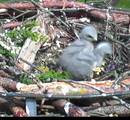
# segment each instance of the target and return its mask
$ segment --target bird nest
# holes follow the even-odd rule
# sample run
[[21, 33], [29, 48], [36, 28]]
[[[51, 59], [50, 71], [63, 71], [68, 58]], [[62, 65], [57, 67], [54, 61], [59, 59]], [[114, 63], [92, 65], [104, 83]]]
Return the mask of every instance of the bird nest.
[[[8, 109], [15, 116], [28, 116], [24, 109], [25, 108], [25, 104], [23, 100], [30, 98], [38, 100], [37, 104], [39, 114], [43, 112], [45, 116], [48, 116], [52, 108], [55, 114], [57, 111], [54, 107], [58, 108], [62, 111], [64, 111], [68, 100], [75, 99], [77, 103], [79, 100], [78, 106], [84, 103], [85, 107], [83, 109], [87, 112], [86, 117], [96, 112], [99, 113], [95, 116], [100, 116], [117, 113], [120, 114], [126, 114], [130, 115], [129, 104], [122, 100], [130, 96], [129, 83], [130, 79], [124, 80], [125, 77], [129, 76], [129, 60], [130, 52], [129, 48], [130, 42], [130, 27], [129, 29], [130, 14], [128, 11], [118, 10], [107, 7], [108, 5], [103, 0], [103, 5], [99, 7], [96, 5], [80, 3], [70, 0], [45, 0], [41, 3], [34, 2], [36, 1], [11, 4], [0, 4], [0, 18], [1, 22], [0, 31], [0, 81], [1, 109], [4, 108]], [[112, 43], [113, 54], [105, 56], [104, 64], [94, 72], [93, 78], [98, 81], [95, 82], [91, 81], [76, 81], [70, 80], [68, 75], [57, 65], [57, 60], [67, 46], [78, 38], [79, 33], [84, 26], [89, 24], [91, 24], [98, 30], [98, 41], [93, 43], [95, 46], [99, 43], [104, 41]], [[69, 116], [83, 116], [79, 109], [69, 103], [71, 108], [65, 113]], [[118, 100], [118, 104], [113, 102], [107, 101], [108, 98]], [[25, 58], [22, 64], [19, 63], [19, 56]], [[100, 98], [106, 99], [105, 102], [98, 102]], [[29, 72], [25, 69], [24, 65], [29, 66]], [[39, 70], [44, 73], [38, 78]], [[94, 99], [99, 104], [95, 106], [90, 103], [95, 103]], [[17, 56], [13, 56], [10, 52], [14, 52], [15, 51]], [[36, 40], [43, 37], [44, 41], [38, 41]], [[36, 21], [40, 22], [41, 24], [37, 26], [35, 22]], [[49, 83], [45, 83], [44, 79], [48, 79]], [[121, 80], [123, 80], [120, 85], [116, 84]], [[50, 101], [53, 106], [45, 106], [49, 104]], [[123, 99], [116, 98], [117, 96], [122, 97]], [[52, 101], [52, 99], [58, 99], [58, 101]], [[29, 20], [32, 23], [26, 24]], [[21, 67], [23, 71], [18, 70]], [[12, 22], [12, 18], [16, 20]], [[41, 80], [39, 82], [37, 78]], [[60, 100], [64, 98], [66, 100]], [[102, 107], [102, 110], [98, 107]], [[47, 111], [49, 107], [50, 111]], [[31, 77], [31, 84], [30, 82]]]
[[43, 44], [39, 51], [38, 51], [36, 59], [35, 64], [43, 66], [47, 66], [50, 69], [59, 70], [59, 68], [57, 65], [57, 60], [58, 58], [61, 54], [64, 48], [65, 48], [72, 42], [76, 39], [78, 38], [78, 34], [81, 30], [83, 26], [90, 24], [91, 24], [97, 28], [98, 32], [98, 41], [93, 44], [97, 45], [100, 42], [105, 41], [110, 42], [112, 45], [113, 52], [112, 55], [107, 55], [104, 60], [103, 65], [94, 72], [94, 79], [98, 80], [102, 80], [115, 79], [122, 73], [128, 71], [129, 67], [129, 42], [129, 36], [127, 36], [128, 30], [128, 28], [123, 26], [122, 28], [121, 26], [111, 22], [105, 21], [100, 23], [98, 22], [93, 21], [93, 20], [89, 22], [88, 21], [84, 22], [80, 22], [83, 20], [76, 20], [72, 18], [68, 20], [66, 22], [67, 25], [68, 23], [72, 26], [68, 29], [61, 24], [60, 25], [54, 21], [53, 23], [57, 34], [56, 38], [53, 40], [51, 40]]

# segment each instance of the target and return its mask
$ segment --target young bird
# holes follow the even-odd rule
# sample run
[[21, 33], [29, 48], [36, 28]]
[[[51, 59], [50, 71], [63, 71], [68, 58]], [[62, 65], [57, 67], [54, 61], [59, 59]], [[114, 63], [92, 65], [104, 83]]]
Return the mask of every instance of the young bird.
[[59, 58], [58, 64], [65, 70], [71, 73], [72, 76], [74, 80], [83, 80], [83, 79], [87, 80], [93, 77], [93, 71], [97, 66], [101, 66], [102, 63], [105, 55], [107, 54], [111, 54], [112, 53], [112, 49], [111, 44], [107, 42], [103, 42], [99, 44], [98, 44], [96, 48], [94, 48], [93, 41], [97, 41], [97, 30], [91, 25], [87, 25], [89, 26], [84, 27], [80, 34], [79, 35], [79, 39], [78, 39], [71, 43], [71, 45], [64, 49], [62, 54]]

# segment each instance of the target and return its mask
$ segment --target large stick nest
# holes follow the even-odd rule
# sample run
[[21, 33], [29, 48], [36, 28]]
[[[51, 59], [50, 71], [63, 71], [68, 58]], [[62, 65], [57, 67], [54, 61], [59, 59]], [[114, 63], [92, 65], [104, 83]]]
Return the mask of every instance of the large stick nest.
[[[103, 95], [104, 92], [106, 96], [106, 100], [112, 96], [116, 94], [118, 96], [122, 96], [127, 94], [122, 92], [127, 92], [129, 98], [129, 79], [122, 82], [120, 82], [126, 78], [124, 77], [129, 77], [130, 47], [130, 39], [129, 41], [130, 33], [130, 29], [129, 25], [130, 17], [130, 12], [128, 11], [120, 10], [108, 7], [106, 8], [107, 2], [99, 5], [98, 7], [95, 3], [93, 7], [89, 4], [85, 4], [71, 1], [46, 0], [40, 3], [32, 2], [26, 3], [4, 4], [0, 4], [0, 8], [4, 11], [0, 13], [1, 24], [0, 31], [1, 32], [0, 37], [1, 46], [9, 51], [17, 50], [21, 49], [22, 45], [19, 49], [16, 44], [20, 41], [13, 41], [9, 38], [5, 39], [5, 33], [13, 29], [21, 29], [25, 25], [27, 21], [36, 20], [40, 16], [42, 16], [44, 21], [47, 29], [43, 25], [43, 31], [46, 31], [47, 35], [49, 38], [48, 40], [43, 42], [36, 55], [34, 63], [29, 66], [33, 67], [28, 74], [30, 78], [34, 79], [33, 75], [36, 75], [40, 72], [32, 66], [34, 65], [39, 66], [44, 66], [50, 69], [50, 70], [61, 71], [60, 67], [57, 64], [57, 60], [62, 52], [64, 48], [65, 48], [78, 37], [78, 34], [82, 28], [86, 25], [91, 24], [97, 28], [98, 32], [98, 40], [95, 45], [103, 41], [107, 41], [111, 43], [113, 48], [113, 54], [105, 57], [105, 65], [102, 67], [105, 69], [98, 74], [94, 73], [94, 79], [100, 81], [104, 80], [103, 82], [91, 83], [84, 81], [77, 83], [68, 80], [64, 81], [48, 83], [43, 83], [39, 85], [37, 81], [32, 81], [37, 84], [26, 85], [22, 84], [18, 89], [19, 76], [24, 72], [19, 71], [15, 64], [17, 61], [16, 57], [14, 58], [1, 54], [0, 59], [0, 82], [1, 88], [0, 92], [2, 92], [1, 96], [6, 96], [3, 92], [7, 93], [7, 96], [11, 96], [16, 97], [20, 93], [8, 94], [9, 91], [19, 91], [23, 97], [31, 96], [33, 98], [44, 98], [50, 99], [47, 95], [53, 92], [54, 98], [67, 98], [70, 94], [69, 98], [71, 99], [71, 97], [78, 94], [80, 99], [80, 95], [88, 95], [94, 102], [94, 98], [98, 98], [99, 96], [105, 98]], [[96, 107], [92, 105], [89, 100], [89, 107], [83, 107], [83, 110], [87, 110], [87, 114], [97, 112], [99, 116], [106, 115], [110, 114], [112, 109], [112, 113], [116, 112], [122, 115], [124, 110], [129, 115], [129, 105], [123, 101], [125, 106], [118, 106], [116, 102], [114, 107], [108, 100], [105, 107], [100, 104], [101, 109], [96, 109]], [[23, 108], [23, 99], [14, 98], [18, 100], [8, 98], [6, 100], [2, 98], [0, 101], [4, 101], [7, 105], [6, 107], [16, 116], [27, 116]], [[54, 107], [61, 107], [62, 102], [58, 102], [58, 106], [54, 101]], [[81, 102], [82, 96], [77, 105], [81, 105], [82, 101]], [[47, 106], [43, 106], [40, 102], [41, 106], [40, 110]], [[36, 95], [28, 94], [29, 92], [37, 94]], [[48, 15], [44, 18], [42, 15], [44, 14]], [[93, 92], [97, 96], [91, 96]], [[121, 83], [120, 86], [116, 85], [117, 83]], [[26, 39], [24, 39], [22, 44], [23, 45]], [[118, 97], [116, 100], [121, 101]], [[84, 103], [88, 103], [87, 99]], [[54, 109], [52, 106], [48, 108]], [[92, 107], [95, 111], [91, 111]], [[122, 109], [122, 111], [117, 111], [117, 110]], [[112, 82], [114, 87], [112, 89]], [[67, 89], [69, 92], [65, 93]], [[9, 49], [11, 45], [12, 49]], [[56, 79], [54, 77], [52, 81]], [[77, 99], [76, 103], [79, 101]], [[74, 91], [78, 89], [78, 91]], [[57, 95], [61, 95], [60, 97]], [[75, 96], [73, 97], [75, 100]], [[44, 99], [42, 102], [44, 103]], [[44, 109], [44, 113], [46, 112]], [[99, 114], [100, 112], [103, 114]], [[115, 85], [117, 88], [116, 90]]]

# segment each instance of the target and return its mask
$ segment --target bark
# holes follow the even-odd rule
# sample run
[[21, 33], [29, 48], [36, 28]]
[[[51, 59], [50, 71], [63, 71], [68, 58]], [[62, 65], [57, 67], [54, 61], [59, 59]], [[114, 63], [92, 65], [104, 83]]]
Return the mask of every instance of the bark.
[[[1, 2], [0, 7], [2, 9], [19, 9], [23, 10], [28, 9], [36, 9], [40, 8], [37, 6], [41, 5], [44, 9], [45, 7], [48, 8], [52, 8], [50, 9], [55, 8], [55, 9], [64, 8], [74, 8], [83, 9], [83, 12], [80, 12], [80, 14], [77, 12], [77, 14], [71, 14], [71, 11], [68, 13], [72, 15], [72, 16], [75, 15], [75, 17], [80, 15], [81, 16], [80, 17], [84, 15], [85, 16], [89, 15], [95, 17], [97, 19], [102, 20], [106, 20], [108, 19], [108, 15], [106, 14], [108, 14], [106, 9], [103, 9], [95, 8], [86, 4], [78, 2], [66, 1], [65, 2], [57, 0], [46, 0], [41, 3], [37, 3], [39, 4], [35, 5], [32, 3], [15, 3], [11, 4], [7, 3], [3, 4]], [[109, 13], [109, 20], [119, 24], [128, 24], [130, 20], [130, 12], [128, 11], [114, 10], [110, 10]]]
[[1, 27], [4, 29], [6, 29], [11, 28], [11, 29], [16, 27], [22, 25], [22, 22], [18, 22], [12, 21], [14, 22], [10, 22], [2, 25]]
[[7, 73], [2, 70], [0, 70], [0, 77], [5, 77], [10, 78], [11, 76]]
[[91, 116], [93, 114], [95, 114], [96, 117], [99, 113], [101, 117], [101, 113], [103, 115], [109, 116], [111, 114], [117, 114], [119, 116], [130, 116], [130, 110], [124, 106], [122, 105], [116, 105], [112, 106], [100, 107], [99, 108], [85, 112]]
[[[116, 88], [112, 88], [111, 85], [113, 84], [114, 80], [113, 81], [107, 80], [109, 81], [102, 81], [94, 82], [96, 83], [86, 81], [72, 82], [73, 81], [67, 82], [59, 82], [43, 83], [41, 84], [42, 88], [39, 88], [36, 84], [24, 85], [18, 88], [20, 92], [28, 93], [32, 92], [31, 93], [41, 94], [45, 93], [47, 94], [51, 94], [55, 96], [60, 95], [58, 96], [62, 95], [67, 98], [67, 96], [71, 96], [70, 97], [73, 98], [72, 96], [80, 96], [79, 99], [82, 98], [88, 98], [93, 96], [102, 97], [112, 97], [109, 95], [116, 95], [120, 96], [124, 94], [124, 96], [127, 95], [126, 97], [129, 97], [129, 92], [125, 87], [121, 85], [117, 85]], [[121, 82], [124, 83], [129, 86], [130, 79], [126, 79]], [[105, 93], [106, 95], [104, 96], [100, 93]]]
[[[0, 97], [0, 111], [7, 111], [5, 112], [9, 111], [7, 112], [11, 111], [15, 117], [23, 117], [27, 116], [27, 115], [23, 108], [20, 106], [18, 105], [19, 102], [20, 104], [22, 103], [18, 101], [20, 100], [16, 100], [16, 98], [14, 103], [13, 99], [9, 98]], [[0, 86], [0, 92], [7, 93], [7, 92], [4, 88]], [[16, 105], [15, 103], [16, 103], [18, 104]]]
[[13, 81], [12, 79], [0, 77], [0, 86], [1, 86], [7, 90], [16, 91], [18, 89], [16, 88], [17, 82]]
[[24, 109], [20, 106], [16, 105], [13, 103], [11, 103], [9, 107], [10, 111], [12, 112], [14, 117], [27, 117], [27, 115]]
[[[24, 93], [30, 93], [41, 94], [41, 98], [44, 93], [49, 94], [51, 94], [55, 96], [60, 95], [58, 96], [62, 95], [67, 98], [67, 96], [80, 96], [81, 98], [85, 95], [87, 97], [86, 95], [88, 95], [88, 99], [89, 97], [91, 98], [93, 94], [96, 98], [96, 96], [101, 97], [101, 96], [106, 97], [110, 97], [111, 93], [113, 96], [114, 94], [119, 96], [123, 95], [127, 97], [129, 97], [129, 90], [127, 90], [126, 86], [118, 85], [117, 84], [115, 88], [112, 88], [111, 85], [113, 84], [114, 80], [112, 81], [108, 80], [108, 81], [88, 82], [90, 81], [76, 81], [78, 82], [72, 81], [53, 82], [49, 83], [41, 83], [41, 88], [39, 88], [39, 86], [35, 84], [32, 84], [28, 85], [17, 82], [14, 81], [8, 78], [6, 78], [0, 77], [0, 85], [6, 89], [7, 90], [9, 89], [13, 91], [18, 91]], [[129, 86], [130, 79], [126, 79], [121, 82], [122, 83], [123, 83]], [[104, 96], [101, 94], [103, 93], [107, 94]]]
[[[0, 111], [4, 111], [8, 109], [8, 100], [2, 97], [0, 97]], [[3, 93], [7, 92], [1, 85], [0, 87], [0, 92], [4, 92]]]

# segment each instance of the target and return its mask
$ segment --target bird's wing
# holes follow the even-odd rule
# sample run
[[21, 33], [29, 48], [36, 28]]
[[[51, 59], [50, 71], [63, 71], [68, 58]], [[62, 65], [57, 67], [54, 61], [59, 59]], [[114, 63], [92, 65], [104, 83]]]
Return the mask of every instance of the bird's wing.
[[95, 58], [95, 64], [96, 68], [98, 65], [100, 67], [102, 64], [104, 56], [103, 56], [100, 54], [102, 51], [94, 49], [94, 53], [93, 51]]
[[63, 50], [63, 54], [72, 55], [79, 53], [85, 46], [84, 42], [79, 41], [81, 40], [77, 40], [75, 41], [72, 43], [70, 43], [72, 44]]
[[72, 42], [70, 46], [85, 46], [85, 44], [83, 40], [82, 41], [78, 39], [76, 40], [73, 42]]
[[94, 53], [93, 54], [94, 48], [94, 47], [92, 43], [88, 42], [87, 43], [86, 41], [85, 46], [82, 50], [83, 51], [80, 51], [77, 55], [77, 59], [83, 60], [87, 61], [85, 60], [92, 61], [90, 60], [95, 60]]
[[80, 61], [83, 61], [87, 64], [93, 64], [94, 60], [95, 62], [95, 57], [91, 54], [86, 54], [88, 55], [84, 54], [81, 54], [77, 55], [76, 59]]
[[102, 42], [98, 44], [94, 50], [94, 52], [93, 52], [95, 56], [96, 60], [96, 66], [101, 66], [103, 62], [103, 60], [105, 56], [105, 54], [112, 54], [112, 48], [110, 43], [106, 42]]

